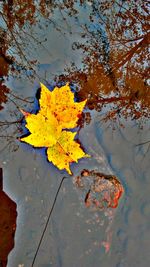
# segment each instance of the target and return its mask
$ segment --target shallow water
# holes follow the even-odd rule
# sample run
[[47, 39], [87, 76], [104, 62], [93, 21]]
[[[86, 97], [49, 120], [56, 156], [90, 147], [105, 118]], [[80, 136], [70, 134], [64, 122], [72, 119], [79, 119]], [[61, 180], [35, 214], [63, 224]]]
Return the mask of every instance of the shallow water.
[[[135, 267], [139, 266], [148, 267], [150, 260], [149, 252], [150, 240], [150, 231], [149, 222], [150, 212], [149, 175], [150, 171], [149, 162], [149, 143], [142, 145], [137, 145], [149, 140], [149, 123], [148, 119], [141, 130], [140, 126], [144, 120], [142, 116], [140, 122], [133, 119], [132, 115], [126, 120], [121, 116], [120, 121], [125, 127], [121, 127], [118, 121], [113, 122], [108, 119], [105, 123], [102, 119], [108, 110], [109, 106], [98, 112], [97, 103], [92, 95], [94, 110], [89, 109], [91, 102], [85, 111], [90, 113], [91, 122], [83, 125], [79, 132], [79, 139], [86, 152], [90, 154], [91, 158], [81, 159], [78, 164], [72, 164], [71, 168], [74, 175], [64, 180], [56, 202], [54, 210], [36, 259], [34, 267], [96, 267], [100, 266], [107, 267]], [[74, 42], [83, 42], [81, 35], [85, 23], [88, 29], [95, 31], [94, 26], [88, 18], [91, 8], [91, 1], [85, 1], [84, 5], [79, 5], [80, 1], [77, 1], [76, 8], [79, 12], [77, 20], [74, 14], [67, 15], [70, 9], [73, 13], [71, 6], [65, 10], [54, 6], [51, 16], [43, 17], [37, 6], [36, 11], [38, 20], [35, 24], [31, 19], [26, 18], [22, 28], [19, 27], [19, 21], [14, 17], [14, 27], [10, 27], [7, 36], [9, 43], [6, 42], [6, 54], [13, 55], [13, 70], [11, 70], [12, 65], [8, 64], [9, 71], [4, 74], [4, 67], [2, 72], [3, 82], [10, 90], [9, 98], [2, 103], [3, 107], [0, 113], [0, 121], [15, 121], [23, 118], [19, 108], [35, 113], [38, 104], [34, 100], [40, 81], [49, 86], [57, 85], [56, 76], [65, 75], [65, 82], [69, 78], [70, 68], [73, 62], [77, 69], [83, 70], [86, 63], [82, 61], [85, 57], [82, 50], [72, 49]], [[67, 175], [65, 171], [60, 171], [47, 161], [43, 150], [35, 149], [28, 145], [20, 143], [17, 138], [25, 132], [24, 123], [17, 122], [8, 127], [1, 125], [1, 148], [0, 159], [4, 174], [4, 191], [16, 202], [18, 215], [17, 220], [17, 227], [15, 237], [15, 246], [8, 258], [8, 267], [26, 267], [31, 266], [36, 250], [58, 187], [62, 177]], [[82, 170], [87, 169], [93, 169], [106, 174], [112, 174], [116, 176], [124, 187], [124, 193], [117, 208], [103, 211], [89, 209], [85, 206], [84, 197], [73, 182], [73, 177], [78, 175]], [[0, 26], [6, 28], [8, 26], [5, 19], [9, 18], [0, 5], [5, 17], [1, 17]], [[86, 97], [89, 91], [81, 90], [81, 95], [76, 94], [77, 101]], [[104, 33], [102, 41], [100, 38], [100, 45], [105, 42], [105, 48], [107, 48], [107, 37]], [[85, 42], [89, 39], [87, 34], [83, 41]], [[105, 28], [103, 24], [100, 31], [104, 32]], [[13, 96], [13, 94], [22, 98], [23, 101]], [[95, 89], [95, 81], [92, 77], [93, 86]], [[24, 12], [28, 15], [28, 8]], [[115, 95], [111, 91], [110, 96]], [[95, 91], [96, 97], [99, 92]], [[110, 49], [106, 49], [107, 54]]]

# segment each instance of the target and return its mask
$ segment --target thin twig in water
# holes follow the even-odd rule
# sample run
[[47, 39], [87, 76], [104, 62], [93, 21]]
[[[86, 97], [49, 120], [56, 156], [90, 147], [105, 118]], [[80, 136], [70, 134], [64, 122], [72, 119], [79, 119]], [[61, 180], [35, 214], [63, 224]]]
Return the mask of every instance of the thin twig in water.
[[31, 267], [33, 267], [37, 256], [39, 250], [43, 239], [44, 237], [44, 235], [47, 229], [48, 224], [50, 220], [54, 207], [57, 200], [58, 195], [61, 188], [62, 184], [64, 180], [65, 179], [69, 177], [64, 177], [62, 178], [57, 191], [55, 196], [53, 204], [49, 212], [48, 218], [47, 220], [43, 231], [41, 237], [37, 248], [32, 262]]

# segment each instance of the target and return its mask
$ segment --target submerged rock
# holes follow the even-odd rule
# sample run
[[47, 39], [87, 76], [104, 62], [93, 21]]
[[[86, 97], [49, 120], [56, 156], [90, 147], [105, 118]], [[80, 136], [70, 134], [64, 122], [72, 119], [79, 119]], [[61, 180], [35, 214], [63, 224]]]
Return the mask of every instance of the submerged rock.
[[85, 204], [87, 207], [91, 207], [95, 209], [103, 210], [107, 208], [116, 208], [118, 205], [119, 200], [121, 196], [124, 191], [123, 187], [117, 177], [113, 175], [107, 175], [103, 173], [98, 172], [94, 170], [88, 170], [84, 169], [79, 176], [75, 177], [74, 181], [77, 187], [81, 189], [85, 195], [84, 198]]

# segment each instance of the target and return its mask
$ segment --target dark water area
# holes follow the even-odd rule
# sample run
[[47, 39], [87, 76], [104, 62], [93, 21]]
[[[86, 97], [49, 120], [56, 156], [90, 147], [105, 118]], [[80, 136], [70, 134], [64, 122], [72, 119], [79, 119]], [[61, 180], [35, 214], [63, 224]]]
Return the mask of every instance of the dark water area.
[[[150, 263], [149, 247], [150, 243], [150, 228], [149, 224], [150, 214], [150, 169], [149, 165], [150, 147], [150, 96], [148, 62], [149, 29], [148, 20], [149, 9], [148, 1], [125, 1], [77, 1], [28, 1], [0, 1], [0, 166], [3, 170], [3, 185], [0, 189], [0, 266], [17, 267], [100, 267], [149, 267]], [[21, 110], [36, 114], [39, 108], [40, 81], [52, 91], [55, 86], [60, 87], [68, 82], [77, 102], [87, 99], [86, 106], [78, 123], [78, 137], [85, 152], [89, 154], [91, 158], [83, 158], [77, 163], [71, 164], [72, 176], [68, 175], [65, 170], [60, 170], [46, 160], [45, 149], [37, 149], [19, 141], [20, 137], [27, 133], [24, 116]], [[63, 180], [54, 208], [37, 254], [35, 259], [35, 254], [57, 192], [61, 179], [65, 176], [70, 177]]]
[[1, 168], [0, 171], [0, 204], [1, 202], [0, 211], [0, 238], [0, 262], [1, 266], [7, 266], [7, 259], [8, 255], [13, 248], [14, 246], [14, 239], [16, 228], [16, 219], [17, 215], [16, 208], [16, 203], [10, 199], [7, 195], [3, 190], [3, 173]]

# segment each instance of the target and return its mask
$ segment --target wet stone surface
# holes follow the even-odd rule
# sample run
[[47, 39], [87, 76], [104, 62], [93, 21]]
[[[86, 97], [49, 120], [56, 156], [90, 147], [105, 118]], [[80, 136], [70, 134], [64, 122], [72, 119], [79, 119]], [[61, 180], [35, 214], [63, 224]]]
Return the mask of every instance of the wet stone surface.
[[75, 177], [74, 182], [78, 188], [82, 190], [84, 192], [85, 196], [84, 200], [85, 204], [87, 207], [91, 207], [94, 209], [103, 210], [107, 208], [116, 208], [118, 205], [119, 200], [121, 196], [124, 191], [123, 187], [119, 181], [115, 176], [111, 175], [107, 175], [103, 173], [100, 173], [96, 171], [92, 170], [88, 170], [84, 169], [79, 176]]

